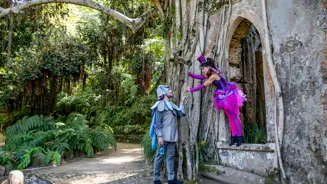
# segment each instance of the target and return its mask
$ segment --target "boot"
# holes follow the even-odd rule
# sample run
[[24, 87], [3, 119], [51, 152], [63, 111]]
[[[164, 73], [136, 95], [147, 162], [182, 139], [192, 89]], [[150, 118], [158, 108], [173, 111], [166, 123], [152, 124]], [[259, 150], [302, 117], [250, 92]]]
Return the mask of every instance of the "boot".
[[237, 144], [236, 145], [237, 147], [241, 145], [243, 140], [243, 136], [237, 136]]
[[229, 146], [235, 145], [234, 144], [237, 140], [237, 136], [231, 136], [231, 144], [230, 142]]
[[160, 180], [156, 180], [155, 179], [154, 184], [162, 184]]
[[168, 180], [168, 184], [183, 184], [183, 181], [180, 181], [176, 179], [172, 180]]

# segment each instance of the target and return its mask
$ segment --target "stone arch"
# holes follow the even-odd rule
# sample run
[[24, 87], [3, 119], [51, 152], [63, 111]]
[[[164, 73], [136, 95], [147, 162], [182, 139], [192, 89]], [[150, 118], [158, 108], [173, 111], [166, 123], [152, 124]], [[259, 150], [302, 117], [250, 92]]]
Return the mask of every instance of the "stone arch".
[[[225, 49], [226, 57], [224, 65], [230, 74], [236, 71], [229, 71], [230, 63], [230, 56], [232, 56], [232, 53], [230, 53], [230, 46], [233, 45], [233, 35], [237, 34], [237, 29], [240, 25], [249, 28], [252, 24], [257, 31], [260, 38], [261, 43], [261, 47], [260, 52], [257, 52], [260, 56], [262, 64], [261, 68], [262, 70], [264, 91], [263, 93], [265, 102], [264, 103], [264, 110], [265, 112], [264, 117], [267, 135], [267, 143], [271, 143], [275, 141], [274, 130], [274, 124], [276, 120], [276, 105], [274, 85], [273, 84], [269, 69], [268, 70], [266, 51], [267, 50], [264, 37], [265, 36], [263, 20], [257, 14], [252, 11], [247, 11], [249, 12], [244, 12], [240, 14], [234, 15], [231, 18], [231, 23], [229, 27], [226, 39], [226, 45]], [[242, 34], [247, 34], [245, 33], [239, 33]], [[245, 35], [240, 35], [241, 37]]]
[[[244, 13], [232, 17], [230, 23], [231, 21], [230, 27], [229, 25], [227, 36], [226, 38], [226, 42], [229, 46], [229, 44], [235, 31], [241, 22], [245, 19], [249, 20], [255, 27], [258, 31], [263, 45], [265, 45], [265, 39], [263, 39], [264, 33], [264, 25], [263, 21], [260, 17], [260, 16], [255, 13], [251, 11]], [[228, 53], [228, 49], [226, 46], [226, 53]]]

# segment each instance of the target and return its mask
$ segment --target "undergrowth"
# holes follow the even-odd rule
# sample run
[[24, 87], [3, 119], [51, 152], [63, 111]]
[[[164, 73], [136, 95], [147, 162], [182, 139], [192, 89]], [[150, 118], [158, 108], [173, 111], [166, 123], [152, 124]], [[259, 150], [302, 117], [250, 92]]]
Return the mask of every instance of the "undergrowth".
[[6, 145], [2, 148], [7, 154], [5, 158], [1, 162], [12, 165], [16, 164], [18, 169], [24, 169], [30, 165], [32, 156], [36, 154], [41, 153], [45, 155], [44, 160], [44, 166], [51, 162], [55, 164], [60, 164], [60, 158], [67, 152], [80, 152], [84, 153], [89, 157], [93, 157], [97, 151], [107, 151], [110, 145], [116, 148], [116, 143], [111, 130], [109, 126], [104, 124], [94, 128], [89, 128], [87, 119], [83, 115], [76, 113], [71, 113], [64, 122], [56, 122], [43, 116], [38, 116], [26, 117], [20, 120], [12, 126], [6, 129], [5, 133], [6, 139]]

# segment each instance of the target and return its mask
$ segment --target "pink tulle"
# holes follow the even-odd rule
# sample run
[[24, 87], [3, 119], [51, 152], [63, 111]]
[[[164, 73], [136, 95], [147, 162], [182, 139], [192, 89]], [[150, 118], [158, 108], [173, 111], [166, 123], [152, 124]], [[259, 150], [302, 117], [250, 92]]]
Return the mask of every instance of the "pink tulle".
[[239, 90], [236, 84], [232, 82], [230, 82], [228, 86], [229, 86], [229, 89], [225, 89], [224, 91], [220, 90], [216, 90], [214, 96], [214, 103], [215, 107], [217, 110], [224, 109], [224, 110], [234, 114], [239, 115], [240, 113], [240, 108], [246, 100], [246, 95], [242, 92], [244, 91]]

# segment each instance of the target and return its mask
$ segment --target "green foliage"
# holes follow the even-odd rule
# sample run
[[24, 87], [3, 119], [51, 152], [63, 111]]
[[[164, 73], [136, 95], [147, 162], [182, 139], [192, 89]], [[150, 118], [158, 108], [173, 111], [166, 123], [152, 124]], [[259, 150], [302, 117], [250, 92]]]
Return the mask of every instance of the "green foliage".
[[0, 149], [0, 165], [5, 166], [7, 166], [8, 165], [10, 169], [13, 169], [15, 164], [16, 164], [16, 162], [13, 155], [9, 152], [5, 152]]
[[199, 171], [202, 172], [214, 172], [218, 175], [220, 175], [222, 172], [214, 167], [212, 166], [207, 166], [203, 164], [199, 164]]
[[194, 180], [183, 180], [184, 184], [205, 184], [203, 183], [198, 179]]
[[47, 136], [44, 132], [48, 131], [54, 128], [54, 121], [52, 121], [42, 116], [34, 116], [30, 117], [26, 117], [18, 121], [17, 123], [10, 127], [6, 129], [5, 133], [6, 139], [6, 145], [10, 151], [14, 151], [16, 150], [18, 155], [22, 153], [22, 151], [18, 149], [21, 148], [29, 149], [36, 146], [41, 142], [45, 140]]
[[17, 168], [18, 169], [23, 169], [25, 168], [30, 164], [32, 155], [36, 153], [42, 152], [42, 148], [40, 147], [36, 147], [34, 148], [33, 148], [29, 150], [25, 150], [25, 154], [23, 156], [19, 161], [20, 161], [20, 163]]
[[113, 145], [111, 146], [116, 147], [116, 145], [114, 137], [112, 135], [110, 130], [102, 129], [100, 127], [90, 131], [89, 133], [92, 139], [92, 146], [100, 148], [102, 150], [103, 150], [107, 151], [108, 147], [108, 145]]
[[[2, 126], [6, 125], [8, 121], [8, 117], [6, 113], [0, 113], [0, 127], [2, 124]], [[0, 144], [1, 142], [1, 134], [0, 136]]]
[[93, 126], [94, 124], [98, 127], [105, 124], [111, 127], [109, 131], [113, 132], [116, 134], [142, 134], [148, 131], [151, 122], [152, 116], [150, 107], [152, 106], [155, 101], [155, 96], [145, 96], [140, 98], [135, 101], [131, 107], [127, 107], [121, 108], [114, 106], [104, 108], [102, 111], [98, 111], [98, 115], [91, 119]]
[[[13, 125], [6, 130], [7, 144], [3, 149], [9, 153], [2, 162], [9, 162], [14, 161], [21, 168], [28, 167], [33, 156], [37, 154], [45, 154], [44, 163], [54, 162], [59, 164], [62, 155], [67, 152], [82, 152], [92, 157], [100, 150], [106, 151], [109, 145], [116, 147], [113, 133], [133, 133], [142, 134], [148, 130], [151, 119], [151, 112], [150, 108], [156, 100], [155, 96], [142, 96], [151, 90], [161, 78], [164, 59], [164, 39], [159, 35], [163, 32], [160, 18], [154, 18], [141, 28], [138, 32], [134, 33], [119, 22], [103, 13], [80, 7], [74, 7], [72, 12], [70, 5], [53, 4], [27, 8], [22, 14], [15, 15], [11, 58], [8, 58], [8, 40], [9, 26], [7, 19], [0, 20], [0, 33], [2, 40], [0, 44], [0, 83], [0, 108], [13, 107], [9, 124], [6, 115], [1, 115], [0, 124], [7, 126]], [[137, 17], [149, 11], [151, 7], [151, 2], [142, 0], [124, 2], [116, 0], [111, 1], [95, 0], [132, 17]], [[51, 119], [41, 116], [32, 116], [36, 114], [50, 115]], [[81, 16], [73, 14], [82, 10]]]
[[212, 15], [217, 12], [226, 4], [228, 4], [228, 1], [212, 1], [211, 3], [211, 7], [209, 11], [211, 15]]
[[57, 152], [49, 150], [45, 151], [43, 148], [39, 147], [36, 147], [29, 150], [25, 150], [25, 154], [23, 156], [20, 161], [20, 163], [17, 167], [17, 169], [23, 169], [27, 167], [28, 167], [31, 162], [31, 160], [32, 156], [37, 154], [40, 153], [44, 153], [45, 155], [44, 164], [47, 165], [51, 162], [52, 162], [56, 165], [60, 165], [60, 163], [61, 155]]
[[141, 144], [143, 151], [145, 159], [146, 159], [152, 163], [154, 161], [154, 157], [156, 152], [156, 150], [152, 150], [152, 139], [149, 135], [149, 133], [146, 133], [143, 137], [141, 143]]
[[[102, 124], [93, 129], [89, 128], [88, 123], [84, 115], [76, 113], [71, 113], [64, 122], [57, 122], [57, 123], [42, 116], [33, 116], [28, 118], [24, 118], [14, 125], [6, 130], [5, 133], [7, 137], [7, 143], [4, 147], [4, 150], [12, 153], [13, 159], [18, 165], [18, 169], [22, 169], [28, 167], [31, 161], [32, 156], [41, 153], [45, 155], [44, 160], [44, 164], [47, 165], [50, 161], [59, 166], [60, 162], [60, 158], [65, 152], [69, 152], [71, 151], [76, 152], [78, 151], [86, 153], [88, 157], [93, 157], [97, 151], [106, 151], [110, 145], [116, 148], [116, 143], [111, 129], [108, 125]], [[1, 162], [8, 162], [8, 159], [7, 159]]]
[[[69, 95], [65, 93], [62, 92], [57, 95], [58, 102], [57, 100], [56, 108], [57, 116], [59, 116], [60, 117], [56, 120], [59, 121], [58, 119], [63, 119], [73, 112], [77, 112], [86, 115], [86, 119], [87, 119], [91, 120], [92, 116], [96, 116], [98, 110], [102, 109], [100, 105], [99, 104], [100, 99], [101, 101], [101, 96], [96, 95], [92, 88], [88, 87], [83, 90], [78, 88], [75, 94]], [[94, 123], [92, 118], [92, 124], [96, 124], [98, 123]]]
[[145, 96], [140, 98], [129, 108], [125, 108], [122, 110], [116, 113], [108, 119], [106, 119], [109, 125], [114, 126], [130, 124], [144, 124], [149, 125], [150, 123], [149, 119], [146, 117], [150, 117], [152, 116], [150, 107], [154, 104], [156, 97], [152, 95], [150, 96]]
[[45, 155], [45, 157], [44, 164], [47, 165], [51, 162], [52, 162], [56, 165], [60, 165], [61, 156], [60, 153], [55, 151], [47, 150], [48, 151], [44, 151]]
[[146, 132], [147, 130], [148, 132], [148, 127], [145, 128], [144, 126], [137, 124], [135, 125], [130, 125], [114, 126], [113, 129], [114, 133], [117, 134], [142, 134]]
[[[161, 18], [153, 17], [135, 33], [115, 19], [99, 11], [95, 11], [85, 7], [62, 4], [45, 4], [38, 6], [30, 7], [19, 14], [15, 14], [11, 51], [11, 58], [8, 57], [9, 24], [8, 17], [0, 21], [0, 33], [1, 37], [0, 48], [0, 82], [5, 85], [0, 86], [0, 107], [7, 107], [7, 99], [13, 98], [15, 102], [13, 106], [18, 112], [23, 107], [29, 107], [24, 116], [29, 115], [42, 114], [47, 115], [53, 113], [54, 103], [59, 102], [59, 113], [65, 113], [65, 116], [74, 111], [85, 114], [90, 113], [98, 106], [102, 108], [106, 106], [128, 107], [138, 99], [140, 90], [143, 95], [151, 90], [155, 82], [159, 80], [163, 69], [164, 53], [164, 40], [161, 36], [162, 26]], [[137, 0], [120, 1], [116, 0], [110, 1], [97, 0], [97, 1], [130, 17], [139, 17], [153, 8], [151, 1]], [[90, 87], [94, 91], [94, 95], [100, 98], [99, 104], [93, 106], [89, 101], [89, 107], [83, 102], [84, 98], [72, 92], [76, 86]], [[60, 100], [56, 100], [56, 93], [64, 91], [72, 95]], [[79, 96], [83, 100], [76, 102], [72, 96]], [[7, 3], [2, 2], [3, 7], [7, 7]], [[41, 98], [37, 101], [33, 98]], [[40, 100], [43, 104], [39, 105]]]
[[15, 134], [26, 132], [30, 131], [37, 130], [45, 131], [50, 129], [54, 127], [54, 121], [50, 120], [47, 118], [41, 115], [42, 116], [38, 116], [26, 117], [21, 120], [20, 120], [14, 125], [6, 129], [5, 134], [8, 137], [12, 136]]
[[110, 128], [106, 125], [100, 125], [94, 129], [90, 129], [87, 124], [88, 122], [83, 115], [75, 113], [71, 113], [68, 117], [65, 124], [59, 127], [59, 131], [56, 131], [55, 134], [56, 139], [49, 143], [48, 143], [50, 147], [54, 150], [58, 151], [63, 154], [63, 152], [72, 150], [73, 151], [79, 150], [85, 152], [90, 157], [94, 157], [95, 148], [106, 151], [108, 149], [109, 145], [116, 146], [115, 140], [113, 136]]
[[245, 143], [263, 144], [265, 144], [267, 141], [267, 137], [265, 128], [263, 127], [258, 126], [258, 124], [256, 123], [246, 123], [248, 122], [244, 123], [244, 134]]
[[54, 30], [51, 34], [47, 36], [42, 38], [34, 38], [39, 40], [34, 41], [30, 47], [20, 49], [16, 51], [15, 56], [9, 66], [12, 74], [16, 77], [18, 81], [24, 83], [35, 80], [39, 78], [45, 77], [45, 73], [48, 72], [58, 77], [73, 79], [80, 73], [80, 66], [82, 65], [89, 64], [97, 59], [94, 55], [90, 54], [90, 49], [87, 45], [83, 45], [80, 41], [75, 38], [71, 36], [68, 36], [59, 30], [63, 28], [61, 27]]
[[199, 154], [199, 158], [200, 162], [202, 162], [206, 161], [205, 158], [205, 153], [204, 149], [206, 145], [206, 141], [202, 141], [198, 143]]
[[2, 77], [1, 72], [0, 73], [0, 81], [4, 84], [0, 86], [0, 109], [4, 109], [8, 107], [7, 101], [9, 97], [13, 87], [10, 85], [7, 79], [8, 78]]
[[125, 74], [122, 83], [122, 88], [124, 89], [124, 93], [127, 95], [126, 100], [124, 105], [131, 104], [129, 103], [134, 102], [135, 99], [138, 95], [138, 87], [135, 83], [135, 77], [129, 74]]
[[62, 98], [58, 101], [56, 105], [56, 109], [59, 114], [66, 115], [66, 116], [73, 112], [77, 112], [85, 114], [87, 113], [91, 105], [89, 104], [88, 99], [81, 97], [73, 95], [69, 95], [71, 96], [66, 96]]

